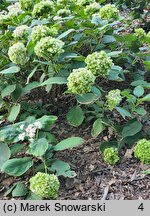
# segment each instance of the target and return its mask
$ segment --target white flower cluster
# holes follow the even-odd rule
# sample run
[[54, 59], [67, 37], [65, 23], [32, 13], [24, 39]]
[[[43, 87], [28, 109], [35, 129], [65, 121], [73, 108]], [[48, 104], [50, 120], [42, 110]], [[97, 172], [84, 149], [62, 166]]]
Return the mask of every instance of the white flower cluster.
[[57, 16], [61, 17], [65, 17], [71, 15], [71, 11], [68, 9], [61, 9], [57, 12]]
[[111, 111], [118, 105], [119, 105], [120, 101], [121, 103], [122, 98], [120, 94], [121, 93], [119, 89], [115, 89], [117, 90], [113, 90], [109, 91], [108, 95], [105, 97], [107, 98], [106, 105], [107, 109]]
[[22, 10], [27, 10], [27, 11], [32, 9], [34, 5], [36, 2], [36, 0], [19, 0], [20, 5]]
[[64, 44], [65, 43], [60, 40], [55, 38], [54, 38], [50, 36], [48, 37], [43, 38], [38, 42], [37, 43], [34, 49], [35, 53], [38, 57], [43, 57], [41, 58], [49, 59], [55, 57], [64, 52], [63, 48]]
[[37, 25], [39, 26], [35, 26], [32, 31], [31, 36], [32, 41], [35, 42], [39, 41], [40, 39], [48, 36], [55, 36], [57, 35], [57, 31], [56, 28], [51, 28], [51, 29], [48, 27], [44, 25]]
[[13, 37], [17, 39], [25, 39], [26, 40], [29, 35], [30, 28], [26, 25], [23, 25], [18, 27], [14, 30], [13, 35]]
[[98, 12], [101, 7], [99, 3], [95, 2], [93, 4], [92, 2], [89, 6], [88, 4], [84, 10], [84, 12], [86, 15], [91, 14], [91, 15], [97, 12]]
[[119, 15], [119, 12], [115, 5], [108, 4], [104, 6], [100, 9], [100, 14], [99, 14], [101, 19], [110, 20], [111, 19], [115, 20], [118, 19]]
[[27, 52], [26, 48], [23, 43], [19, 42], [10, 47], [8, 51], [8, 55], [11, 61], [16, 64], [21, 65], [25, 65], [25, 64], [27, 61], [26, 50]]
[[106, 77], [108, 74], [109, 69], [110, 69], [113, 64], [113, 63], [110, 57], [108, 57], [106, 53], [103, 51], [99, 52], [95, 52], [91, 54], [89, 54], [85, 60], [86, 65], [87, 63], [87, 68], [96, 76]]
[[57, 197], [58, 196], [58, 192], [60, 185], [60, 183], [57, 176], [53, 174], [48, 174], [39, 172], [29, 180], [30, 182], [30, 190], [34, 193], [42, 198], [46, 198], [48, 199], [52, 198], [53, 199]]
[[28, 137], [30, 141], [34, 141], [33, 140], [35, 137], [37, 130], [42, 128], [42, 124], [40, 122], [36, 122], [32, 124], [29, 124], [27, 128], [24, 128], [24, 125], [22, 125], [21, 124], [20, 129], [25, 131], [23, 132], [20, 134], [19, 133], [18, 139], [22, 141], [24, 141], [25, 137]]
[[69, 75], [68, 80], [68, 91], [70, 91], [72, 93], [82, 95], [91, 91], [91, 88], [95, 81], [95, 77], [92, 73], [91, 71], [86, 68], [81, 68], [77, 69], [73, 69], [73, 72]]
[[41, 18], [46, 18], [50, 16], [54, 11], [54, 5], [53, 1], [48, 0], [44, 1], [44, 0], [38, 3], [34, 6], [32, 14], [34, 17]]
[[8, 11], [9, 11], [7, 15], [9, 18], [12, 18], [19, 15], [23, 13], [23, 12], [21, 8], [19, 3], [18, 2], [16, 3], [11, 5], [7, 7]]

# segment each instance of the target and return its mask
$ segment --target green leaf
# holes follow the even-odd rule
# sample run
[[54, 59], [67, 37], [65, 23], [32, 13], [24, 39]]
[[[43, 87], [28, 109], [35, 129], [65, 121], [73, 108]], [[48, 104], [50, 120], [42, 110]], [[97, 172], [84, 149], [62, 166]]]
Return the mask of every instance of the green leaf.
[[12, 187], [7, 190], [4, 194], [5, 197], [9, 195], [16, 186], [17, 183], [15, 183]]
[[132, 120], [128, 122], [125, 126], [122, 131], [122, 135], [123, 139], [124, 137], [133, 136], [138, 133], [138, 132], [142, 130], [143, 125], [139, 122], [135, 120]]
[[25, 146], [24, 144], [16, 143], [17, 144], [13, 144], [10, 148], [11, 154], [13, 155], [20, 152]]
[[62, 77], [52, 77], [43, 82], [40, 86], [43, 86], [53, 84], [59, 84], [57, 85], [66, 84], [68, 82], [66, 78]]
[[33, 193], [32, 193], [28, 196], [27, 196], [26, 200], [42, 200], [42, 198], [37, 195]]
[[65, 139], [64, 140], [60, 142], [55, 146], [54, 145], [54, 150], [57, 151], [59, 151], [67, 149], [76, 147], [83, 144], [84, 142], [84, 140], [82, 138], [78, 137], [73, 137]]
[[142, 107], [140, 107], [135, 110], [138, 114], [139, 114], [143, 116], [146, 115], [147, 111]]
[[30, 91], [41, 86], [41, 83], [39, 82], [33, 82], [31, 83], [30, 83], [27, 85], [22, 89], [22, 93], [25, 94], [30, 93]]
[[118, 57], [120, 53], [121, 55], [122, 51], [114, 51], [106, 54], [108, 55], [106, 56], [113, 57]]
[[61, 39], [66, 37], [71, 33], [75, 31], [75, 29], [70, 29], [64, 32], [60, 35], [56, 38], [60, 40], [61, 40]]
[[100, 98], [99, 97], [99, 96], [96, 95], [92, 93], [88, 93], [86, 94], [81, 96], [79, 95], [76, 96], [77, 101], [81, 104], [89, 104], [93, 103]]
[[76, 106], [74, 107], [68, 112], [67, 116], [67, 120], [70, 125], [77, 127], [82, 124], [82, 123], [84, 119], [84, 117], [82, 109], [81, 110], [80, 106]]
[[40, 122], [42, 124], [42, 128], [48, 128], [52, 126], [56, 121], [57, 120], [57, 116], [50, 115], [48, 116], [49, 115], [45, 115], [40, 118], [36, 120], [36, 122]]
[[117, 140], [115, 141], [108, 141], [110, 142], [105, 141], [101, 143], [100, 142], [100, 147], [99, 147], [101, 152], [103, 153], [106, 148], [108, 148], [112, 147], [117, 149], [118, 147], [118, 145]]
[[16, 104], [12, 106], [10, 110], [9, 116], [8, 117], [8, 121], [13, 122], [15, 121], [20, 112], [21, 106], [20, 104]]
[[7, 144], [3, 143], [0, 142], [0, 170], [1, 168], [6, 161], [10, 158], [11, 153], [9, 148]]
[[103, 121], [99, 118], [94, 122], [93, 127], [92, 132], [91, 132], [93, 137], [97, 137], [104, 129], [104, 126], [101, 121]]
[[4, 70], [0, 71], [0, 74], [11, 74], [18, 73], [20, 70], [20, 68], [16, 66], [13, 66], [9, 68]]
[[20, 176], [24, 174], [33, 164], [32, 160], [28, 157], [23, 157], [25, 158], [16, 158], [8, 160], [4, 163], [2, 167], [2, 171], [3, 171], [9, 175], [16, 176]]
[[147, 95], [139, 100], [139, 102], [141, 102], [150, 101], [150, 94]]
[[2, 98], [3, 98], [10, 95], [13, 91], [14, 93], [14, 91], [16, 88], [16, 84], [14, 85], [9, 85], [1, 91], [1, 94]]
[[60, 160], [57, 160], [53, 163], [52, 164], [50, 168], [49, 168], [52, 172], [56, 172], [57, 177], [58, 176], [62, 176], [66, 177], [73, 178], [77, 175], [76, 174], [74, 171], [71, 171], [70, 166], [69, 164], [65, 162]]
[[125, 109], [120, 107], [116, 107], [116, 109], [124, 119], [127, 117], [131, 117], [131, 113], [130, 113], [126, 110]]
[[108, 44], [106, 43], [111, 43], [116, 41], [115, 37], [110, 35], [105, 35], [103, 38], [102, 42]]
[[133, 92], [135, 96], [140, 97], [144, 94], [144, 88], [141, 86], [139, 85], [135, 87]]
[[44, 138], [40, 138], [40, 139], [33, 141], [29, 146], [29, 150], [28, 148], [27, 153], [33, 155], [37, 157], [39, 157], [43, 156], [48, 148], [48, 143], [46, 139]]
[[150, 87], [150, 83], [147, 82], [143, 80], [135, 80], [137, 81], [133, 81], [131, 84], [131, 86], [138, 86], [139, 85], [146, 88], [147, 86], [147, 88]]
[[13, 197], [18, 197], [25, 196], [28, 192], [28, 191], [24, 184], [20, 182], [19, 181], [16, 185], [15, 189], [13, 189], [12, 194]]

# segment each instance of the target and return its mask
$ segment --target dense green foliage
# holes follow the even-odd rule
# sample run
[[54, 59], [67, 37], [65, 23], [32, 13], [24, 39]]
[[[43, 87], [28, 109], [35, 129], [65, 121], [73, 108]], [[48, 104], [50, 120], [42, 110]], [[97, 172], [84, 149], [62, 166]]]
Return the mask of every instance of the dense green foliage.
[[[140, 139], [147, 139], [150, 135], [150, 131], [143, 127], [148, 118], [148, 108], [147, 104], [150, 100], [150, 85], [149, 81], [150, 63], [150, 34], [147, 27], [139, 25], [133, 27], [133, 13], [129, 14], [136, 5], [132, 2], [124, 1], [124, 5], [131, 7], [131, 11], [126, 11], [126, 19], [122, 13], [121, 0], [115, 1], [95, 0], [59, 0], [55, 1], [49, 0], [18, 0], [20, 1], [9, 5], [5, 0], [0, 8], [0, 92], [0, 117], [1, 121], [0, 138], [0, 171], [15, 176], [21, 176], [34, 166], [36, 172], [55, 173], [56, 176], [74, 177], [75, 173], [71, 169], [69, 164], [56, 158], [54, 153], [83, 144], [83, 139], [79, 137], [72, 137], [59, 142], [51, 132], [51, 128], [57, 119], [56, 114], [50, 112], [56, 99], [60, 92], [70, 96], [76, 101], [69, 110], [66, 116], [66, 120], [70, 125], [77, 127], [84, 123], [93, 125], [91, 135], [96, 138], [105, 131], [111, 130], [113, 135], [108, 142], [101, 142], [100, 147], [105, 162], [112, 165], [119, 161], [119, 151], [124, 146], [131, 148]], [[8, 192], [16, 195], [16, 190], [24, 191], [23, 196], [29, 195], [23, 183], [18, 183]], [[52, 194], [44, 188], [42, 194], [35, 194], [44, 198], [55, 198], [56, 193]], [[148, 6], [148, 1], [137, 1], [144, 12]], [[31, 191], [35, 193], [36, 176], [31, 179]], [[147, 159], [141, 157], [135, 153], [136, 157], [143, 162], [149, 163]], [[33, 100], [34, 95], [38, 94], [38, 99]], [[62, 91], [57, 91], [57, 84]], [[48, 96], [48, 103], [43, 99]], [[21, 151], [23, 157], [18, 156]], [[144, 14], [141, 18], [146, 19]], [[48, 179], [50, 174], [46, 174]]]

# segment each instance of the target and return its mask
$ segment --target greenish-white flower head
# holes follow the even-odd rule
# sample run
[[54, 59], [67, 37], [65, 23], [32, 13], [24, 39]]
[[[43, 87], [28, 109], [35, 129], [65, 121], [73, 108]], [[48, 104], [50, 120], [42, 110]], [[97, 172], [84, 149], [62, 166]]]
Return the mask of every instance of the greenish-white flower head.
[[77, 0], [77, 5], [82, 6], [84, 6], [95, 2], [95, 0]]
[[71, 11], [68, 9], [61, 9], [57, 12], [57, 16], [61, 17], [65, 17], [71, 15]]
[[37, 43], [34, 49], [36, 55], [39, 57], [47, 59], [50, 59], [54, 57], [58, 57], [60, 54], [64, 52], [63, 48], [64, 44], [65, 43], [60, 40], [55, 38], [54, 38], [50, 36], [48, 37], [43, 38], [38, 42]]
[[108, 4], [104, 6], [100, 9], [100, 13], [99, 14], [101, 19], [109, 20], [112, 19], [114, 20], [118, 19], [119, 15], [119, 11], [116, 7], [115, 5]]
[[150, 164], [150, 140], [142, 139], [138, 141], [137, 144], [134, 149], [134, 153], [135, 157], [139, 159], [143, 164]]
[[19, 0], [20, 5], [22, 10], [27, 10], [28, 11], [32, 9], [36, 3], [36, 0]]
[[119, 161], [118, 151], [114, 148], [112, 147], [108, 148], [106, 148], [103, 153], [104, 160], [107, 164], [114, 165]]
[[19, 65], [25, 65], [25, 64], [27, 61], [27, 56], [26, 52], [27, 52], [26, 48], [23, 43], [19, 42], [10, 47], [8, 51], [8, 55], [11, 61], [16, 64]]
[[33, 17], [40, 18], [47, 18], [51, 16], [53, 14], [54, 10], [54, 5], [53, 1], [48, 0], [46, 1], [42, 0], [44, 1], [42, 1], [38, 3], [34, 6], [33, 11], [32, 13]]
[[6, 14], [0, 14], [0, 27], [2, 27], [7, 26], [7, 22], [10, 20], [8, 15]]
[[23, 11], [21, 8], [20, 4], [18, 2], [16, 3], [11, 5], [7, 7], [8, 10], [8, 14], [7, 14], [10, 19], [16, 17], [24, 12]]
[[30, 190], [34, 193], [42, 198], [53, 199], [54, 199], [58, 196], [58, 192], [60, 185], [60, 183], [57, 176], [53, 174], [49, 174], [38, 172], [34, 177], [30, 178]]
[[57, 6], [60, 8], [64, 7], [63, 8], [65, 7], [63, 6], [68, 7], [75, 3], [75, 0], [57, 0]]
[[91, 14], [91, 15], [97, 12], [98, 12], [101, 7], [99, 3], [95, 2], [93, 4], [92, 2], [89, 6], [88, 4], [84, 10], [84, 12], [86, 15]]
[[29, 28], [27, 25], [23, 25], [18, 27], [14, 30], [13, 35], [13, 37], [17, 39], [22, 39], [26, 40], [28, 38], [30, 30], [30, 26]]
[[108, 76], [109, 69], [110, 69], [113, 64], [113, 63], [110, 57], [108, 57], [106, 53], [103, 51], [99, 52], [95, 52], [91, 54], [89, 54], [85, 60], [86, 65], [87, 63], [87, 68], [96, 76], [104, 77]]
[[147, 37], [150, 38], [150, 30], [147, 34]]
[[146, 33], [144, 29], [140, 28], [136, 29], [135, 28], [135, 32], [134, 35], [139, 39], [141, 39], [145, 37], [146, 35]]
[[78, 69], [73, 69], [73, 72], [69, 75], [68, 80], [68, 91], [74, 94], [77, 94], [82, 95], [91, 91], [91, 87], [92, 87], [95, 81], [95, 77], [92, 73], [91, 71], [86, 68], [80, 68]]
[[109, 91], [108, 95], [106, 96], [107, 100], [106, 101], [106, 105], [107, 109], [111, 111], [118, 105], [119, 105], [122, 99], [121, 93], [119, 89], [115, 89], [117, 90], [113, 90]]
[[57, 29], [55, 28], [50, 28], [44, 25], [37, 25], [39, 26], [35, 26], [32, 31], [31, 36], [32, 41], [35, 42], [39, 41], [40, 39], [48, 36], [56, 36], [57, 34]]

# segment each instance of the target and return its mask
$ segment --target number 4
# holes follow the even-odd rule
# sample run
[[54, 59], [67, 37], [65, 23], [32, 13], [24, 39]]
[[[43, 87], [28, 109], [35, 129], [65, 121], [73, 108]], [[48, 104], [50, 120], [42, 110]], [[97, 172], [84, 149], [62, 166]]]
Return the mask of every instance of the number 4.
[[141, 203], [138, 208], [139, 210], [143, 211], [144, 209], [143, 203]]

